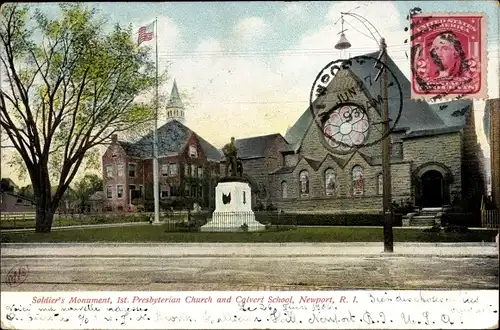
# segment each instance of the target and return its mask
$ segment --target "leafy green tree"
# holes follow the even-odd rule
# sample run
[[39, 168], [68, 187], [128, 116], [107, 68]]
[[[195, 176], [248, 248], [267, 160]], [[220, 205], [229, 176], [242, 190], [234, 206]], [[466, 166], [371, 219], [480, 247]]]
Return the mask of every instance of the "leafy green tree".
[[75, 183], [74, 188], [74, 195], [78, 203], [81, 212], [85, 212], [84, 211], [89, 202], [90, 198], [95, 192], [103, 190], [103, 182], [102, 178], [95, 174], [85, 174], [83, 178]]
[[[151, 56], [151, 48], [137, 47], [131, 27], [123, 28], [116, 23], [111, 31], [106, 32], [106, 19], [98, 15], [97, 11], [81, 3], [60, 4], [61, 13], [58, 19], [53, 20], [39, 10], [32, 11], [26, 6], [11, 4], [3, 6], [0, 19], [0, 68], [2, 72], [2, 88], [0, 94], [0, 125], [18, 153], [32, 184], [36, 205], [36, 232], [50, 232], [54, 215], [64, 194], [83, 163], [97, 146], [108, 141], [113, 133], [128, 132], [132, 128], [151, 121], [154, 105], [137, 101], [137, 97], [153, 91], [156, 85], [155, 64]], [[163, 81], [165, 75], [161, 73], [159, 81]], [[53, 193], [51, 182], [57, 187]]]

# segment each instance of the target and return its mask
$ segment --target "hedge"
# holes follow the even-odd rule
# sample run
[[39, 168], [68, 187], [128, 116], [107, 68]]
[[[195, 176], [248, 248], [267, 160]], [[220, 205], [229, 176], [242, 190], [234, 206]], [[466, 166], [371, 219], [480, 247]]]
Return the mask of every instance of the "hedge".
[[459, 213], [452, 212], [448, 213], [444, 213], [441, 218], [441, 226], [450, 226], [471, 227], [482, 227], [481, 219], [481, 215], [479, 212], [471, 213]]
[[[279, 215], [274, 212], [264, 212], [255, 212], [255, 216], [257, 221], [263, 224], [267, 224], [283, 226], [383, 226], [384, 223], [383, 214], [310, 214], [284, 213]], [[192, 221], [196, 221], [199, 225], [205, 225], [207, 214], [191, 214]], [[393, 226], [401, 226], [401, 216], [395, 215], [393, 219]]]
[[[383, 214], [299, 214], [285, 213], [280, 215], [256, 212], [256, 220], [265, 224], [270, 223], [273, 225], [287, 225], [310, 226], [383, 226], [384, 222]], [[401, 217], [394, 216], [394, 226], [401, 226]]]

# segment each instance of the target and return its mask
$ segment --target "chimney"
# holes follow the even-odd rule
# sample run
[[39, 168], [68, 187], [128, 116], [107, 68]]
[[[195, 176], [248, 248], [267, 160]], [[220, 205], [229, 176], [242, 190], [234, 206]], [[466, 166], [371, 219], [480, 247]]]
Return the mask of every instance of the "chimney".
[[117, 143], [118, 139], [118, 138], [117, 134], [113, 134], [111, 137], [112, 144], [113, 143]]

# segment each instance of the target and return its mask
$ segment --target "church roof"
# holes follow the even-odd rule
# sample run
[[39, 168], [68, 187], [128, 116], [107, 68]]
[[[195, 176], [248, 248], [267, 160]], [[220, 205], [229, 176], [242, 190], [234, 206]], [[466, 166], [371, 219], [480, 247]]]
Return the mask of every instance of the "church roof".
[[[403, 109], [395, 129], [410, 132], [435, 129], [441, 129], [458, 125], [465, 126], [465, 121], [456, 116], [449, 118], [455, 111], [460, 110], [467, 105], [469, 101], [463, 100], [448, 102], [447, 111], [438, 111], [439, 105], [431, 105], [424, 101], [411, 100], [411, 83], [405, 76], [392, 59], [388, 56], [387, 64], [390, 70], [399, 83], [403, 96]], [[301, 144], [307, 130], [313, 121], [313, 115], [308, 107], [296, 122], [287, 132], [285, 139], [291, 144]], [[395, 121], [399, 112], [399, 91], [394, 82], [393, 76], [389, 74], [389, 83], [393, 82], [394, 85], [388, 89], [389, 105], [389, 117]], [[373, 61], [366, 61], [359, 63], [353, 60], [350, 70], [356, 78], [365, 81], [364, 77], [374, 74]], [[374, 83], [371, 85], [365, 84], [366, 90], [372, 98], [376, 98], [380, 93], [380, 83]], [[365, 54], [365, 56], [377, 58], [378, 52]], [[331, 81], [334, 83], [335, 79]]]
[[292, 173], [296, 166], [286, 166], [281, 168], [269, 174], [279, 174]]
[[184, 106], [180, 97], [175, 78], [174, 80], [172, 90], [170, 96], [170, 98], [167, 104], [167, 108], [175, 107], [180, 108], [184, 108]]
[[440, 116], [446, 127], [453, 127], [460, 126], [462, 127], [466, 125], [466, 119], [469, 114], [473, 114], [473, 100], [457, 100], [455, 101], [445, 102], [437, 104], [432, 104], [428, 105]]
[[[157, 129], [158, 151], [158, 155], [163, 155], [177, 153], [185, 146], [189, 137], [193, 134], [195, 134], [207, 158], [219, 161], [221, 157], [220, 151], [200, 136], [198, 135], [186, 126], [176, 120], [172, 120]], [[129, 147], [135, 152], [139, 152], [141, 157], [152, 157], [153, 133], [151, 132]]]
[[272, 134], [235, 140], [235, 145], [237, 149], [237, 155], [242, 159], [256, 158], [265, 157], [266, 153], [268, 149], [281, 134], [277, 133]]

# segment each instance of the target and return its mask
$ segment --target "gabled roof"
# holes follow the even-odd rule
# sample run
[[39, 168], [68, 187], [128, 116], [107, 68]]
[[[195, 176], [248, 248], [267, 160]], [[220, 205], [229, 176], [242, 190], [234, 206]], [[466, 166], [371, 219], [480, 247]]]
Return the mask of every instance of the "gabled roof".
[[[142, 150], [137, 147], [134, 143], [126, 141], [120, 140], [118, 142], [128, 156], [137, 157], [141, 157], [142, 153], [143, 153]], [[150, 155], [152, 155], [152, 144], [150, 148], [151, 150]]]
[[321, 160], [317, 160], [306, 157], [303, 157], [304, 159], [314, 171], [317, 171], [320, 167], [322, 163], [322, 161]]
[[290, 144], [296, 144], [301, 142], [302, 138], [313, 120], [312, 115], [308, 107], [304, 112], [294, 124], [287, 132], [285, 136], [286, 141]]
[[[391, 58], [387, 56], [388, 59], [387, 64], [390, 70], [394, 75], [389, 74], [389, 83], [393, 85], [388, 88], [389, 106], [389, 117], [394, 120], [398, 117], [400, 103], [399, 90], [395, 82], [394, 77], [396, 78], [401, 88], [403, 96], [403, 108], [395, 130], [404, 130], [408, 132], [413, 132], [434, 129], [440, 129], [460, 125], [466, 125], [459, 118], [451, 115], [466, 106], [471, 101], [463, 100], [446, 102], [448, 111], [438, 111], [439, 105], [431, 105], [424, 101], [411, 100], [411, 83], [402, 72]], [[286, 131], [285, 139], [291, 144], [301, 144], [302, 140], [313, 121], [313, 115], [308, 107], [291, 128]], [[364, 82], [364, 78], [371, 75], [373, 80], [373, 61], [353, 61], [350, 70], [356, 78]], [[365, 82], [366, 91], [372, 98], [376, 98], [380, 93], [380, 84], [375, 82], [371, 85]], [[378, 51], [364, 55], [378, 59]], [[335, 79], [330, 83], [335, 83]]]
[[282, 137], [280, 133], [273, 134], [253, 137], [235, 140], [235, 145], [237, 149], [237, 154], [239, 158], [244, 159], [265, 157], [267, 149], [271, 147], [274, 142], [278, 137]]
[[[189, 137], [193, 134], [195, 134], [207, 158], [210, 159], [219, 161], [221, 157], [220, 151], [204, 139], [195, 133], [185, 125], [176, 120], [172, 120], [157, 129], [158, 151], [159, 156], [170, 154], [178, 154], [186, 144]], [[153, 133], [151, 132], [129, 147], [134, 153], [137, 152], [144, 158], [152, 156], [153, 138]]]
[[328, 157], [329, 158], [333, 159], [335, 163], [341, 167], [344, 167], [346, 162], [341, 158], [335, 156], [329, 153], [325, 155], [325, 157], [321, 160], [317, 160], [303, 156], [299, 160], [295, 166], [285, 166], [269, 174], [279, 174], [292, 173], [302, 159], [304, 159], [309, 166], [315, 171], [318, 171], [321, 166], [325, 161]]

